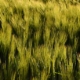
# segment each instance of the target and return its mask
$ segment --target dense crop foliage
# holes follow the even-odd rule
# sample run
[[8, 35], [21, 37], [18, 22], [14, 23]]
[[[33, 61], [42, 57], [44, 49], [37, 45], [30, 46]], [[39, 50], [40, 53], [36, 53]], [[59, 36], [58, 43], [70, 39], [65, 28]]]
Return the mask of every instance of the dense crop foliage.
[[0, 80], [80, 80], [80, 4], [80, 0], [0, 0]]

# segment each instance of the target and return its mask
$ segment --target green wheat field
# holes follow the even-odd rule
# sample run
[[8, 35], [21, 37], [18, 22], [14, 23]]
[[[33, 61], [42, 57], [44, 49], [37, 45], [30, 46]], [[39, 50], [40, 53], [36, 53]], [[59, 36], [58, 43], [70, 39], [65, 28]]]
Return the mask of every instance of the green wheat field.
[[0, 0], [0, 80], [80, 80], [80, 0]]

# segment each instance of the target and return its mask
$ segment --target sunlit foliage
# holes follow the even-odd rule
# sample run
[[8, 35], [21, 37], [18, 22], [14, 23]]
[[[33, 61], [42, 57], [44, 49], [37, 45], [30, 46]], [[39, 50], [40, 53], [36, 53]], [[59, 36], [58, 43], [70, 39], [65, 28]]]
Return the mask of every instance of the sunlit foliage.
[[79, 80], [80, 78], [80, 32], [80, 0], [0, 0], [0, 80]]

